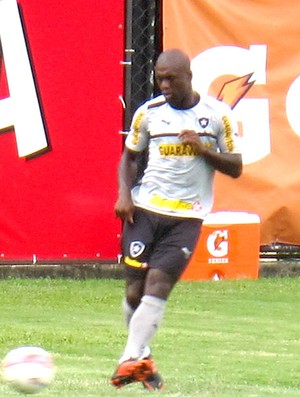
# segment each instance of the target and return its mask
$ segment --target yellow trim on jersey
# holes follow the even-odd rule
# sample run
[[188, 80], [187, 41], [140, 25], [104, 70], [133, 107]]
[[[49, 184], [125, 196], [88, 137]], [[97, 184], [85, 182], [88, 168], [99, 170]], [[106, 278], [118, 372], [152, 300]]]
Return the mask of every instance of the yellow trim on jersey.
[[139, 140], [140, 132], [139, 132], [143, 116], [144, 116], [144, 113], [142, 111], [137, 117], [134, 122], [133, 127], [133, 131], [132, 144], [136, 146], [138, 144]]
[[146, 268], [148, 266], [147, 263], [143, 262], [140, 262], [127, 256], [124, 259], [124, 263], [129, 266], [131, 266], [137, 268]]
[[191, 210], [193, 206], [192, 203], [185, 202], [178, 199], [173, 199], [175, 200], [163, 198], [158, 195], [154, 195], [149, 202], [157, 207], [176, 211], [177, 210]]
[[230, 122], [227, 116], [223, 116], [222, 118], [223, 126], [224, 124], [225, 136], [225, 143], [229, 152], [232, 152], [234, 149], [234, 144], [232, 136], [232, 130]]

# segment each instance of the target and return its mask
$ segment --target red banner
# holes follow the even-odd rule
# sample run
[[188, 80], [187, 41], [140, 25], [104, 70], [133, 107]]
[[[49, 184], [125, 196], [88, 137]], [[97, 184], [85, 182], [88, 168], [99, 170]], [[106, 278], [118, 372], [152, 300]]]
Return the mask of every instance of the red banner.
[[119, 96], [123, 94], [123, 69], [119, 62], [123, 59], [124, 11], [124, 1], [105, 2], [96, 0], [64, 2], [50, 1], [43, 3], [37, 0], [20, 0], [19, 5], [20, 16], [15, 0], [1, 0], [0, 5], [0, 131], [0, 181], [2, 188], [0, 211], [0, 260], [17, 260], [88, 259], [92, 260], [115, 259], [119, 251], [119, 240], [120, 224], [113, 214], [113, 203], [116, 199], [117, 183], [116, 178], [117, 166], [122, 148], [119, 132], [122, 128], [122, 108]]
[[267, 1], [235, 0], [228, 1], [218, 0], [185, 0], [183, 5], [182, 0], [163, 0], [163, 10], [164, 48], [181, 48], [189, 54], [192, 60], [193, 84], [200, 93], [213, 95], [229, 103], [240, 123], [243, 143], [244, 174], [239, 180], [233, 180], [218, 173], [216, 180], [214, 211], [246, 211], [259, 214], [261, 221], [261, 244], [276, 242], [292, 244], [300, 244], [300, 169], [299, 163], [300, 143], [300, 122], [299, 113], [300, 89], [300, 57], [299, 42], [300, 26], [297, 18], [300, 14], [300, 1], [291, 0], [287, 6], [280, 0]]

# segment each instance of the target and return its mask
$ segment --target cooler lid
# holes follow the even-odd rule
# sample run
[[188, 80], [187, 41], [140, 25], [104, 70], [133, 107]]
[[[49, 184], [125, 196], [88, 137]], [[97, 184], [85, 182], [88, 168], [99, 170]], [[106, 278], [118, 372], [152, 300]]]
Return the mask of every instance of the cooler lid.
[[203, 223], [204, 224], [241, 224], [260, 223], [260, 219], [258, 215], [258, 214], [243, 212], [219, 211], [221, 212], [210, 213], [208, 214]]

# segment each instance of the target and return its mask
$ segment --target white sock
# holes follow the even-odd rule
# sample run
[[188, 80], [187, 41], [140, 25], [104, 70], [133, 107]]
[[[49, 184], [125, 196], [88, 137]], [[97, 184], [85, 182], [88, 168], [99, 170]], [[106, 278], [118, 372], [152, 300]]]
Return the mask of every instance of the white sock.
[[146, 346], [145, 347], [140, 357], [138, 358], [140, 359], [149, 358], [149, 357], [151, 354], [151, 349], [148, 345]]
[[148, 344], [157, 331], [162, 321], [166, 305], [166, 301], [162, 299], [149, 295], [145, 295], [142, 299], [140, 304], [133, 314], [129, 324], [129, 333], [126, 347], [124, 353], [119, 361], [120, 363], [131, 358], [139, 358], [144, 356], [144, 353], [147, 348]]
[[[129, 324], [132, 316], [135, 310], [129, 304], [126, 298], [124, 298], [122, 302], [122, 307], [125, 320], [127, 328], [129, 327]], [[140, 359], [146, 358], [150, 356], [151, 354], [151, 350], [149, 346], [146, 346], [143, 352], [139, 358]]]

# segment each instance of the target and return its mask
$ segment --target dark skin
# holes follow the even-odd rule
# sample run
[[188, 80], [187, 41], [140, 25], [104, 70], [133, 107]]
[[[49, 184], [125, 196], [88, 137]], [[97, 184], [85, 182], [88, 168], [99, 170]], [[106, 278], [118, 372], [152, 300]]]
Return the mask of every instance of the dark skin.
[[[193, 107], [199, 102], [200, 98], [199, 94], [192, 89], [192, 74], [190, 68], [190, 62], [186, 54], [179, 50], [169, 50], [162, 53], [158, 59], [155, 68], [155, 74], [156, 82], [161, 92], [165, 97], [166, 101], [173, 107], [179, 109], [187, 109]], [[166, 300], [177, 281], [172, 275], [163, 272], [157, 269], [150, 269], [145, 272], [145, 277], [139, 280], [127, 279], [126, 284], [127, 301], [134, 309], [138, 306], [143, 295], [151, 295]], [[196, 131], [190, 130], [182, 130], [178, 136], [183, 145], [190, 145], [198, 155], [202, 157], [217, 170], [234, 178], [240, 177], [242, 171], [242, 160], [239, 154], [222, 153], [214, 152], [203, 145]], [[137, 166], [136, 162], [137, 158], [137, 153], [125, 148], [120, 161], [119, 170], [119, 196], [115, 206], [115, 212], [118, 217], [132, 224], [134, 221], [134, 212], [135, 208], [131, 198], [131, 189], [136, 173]]]

